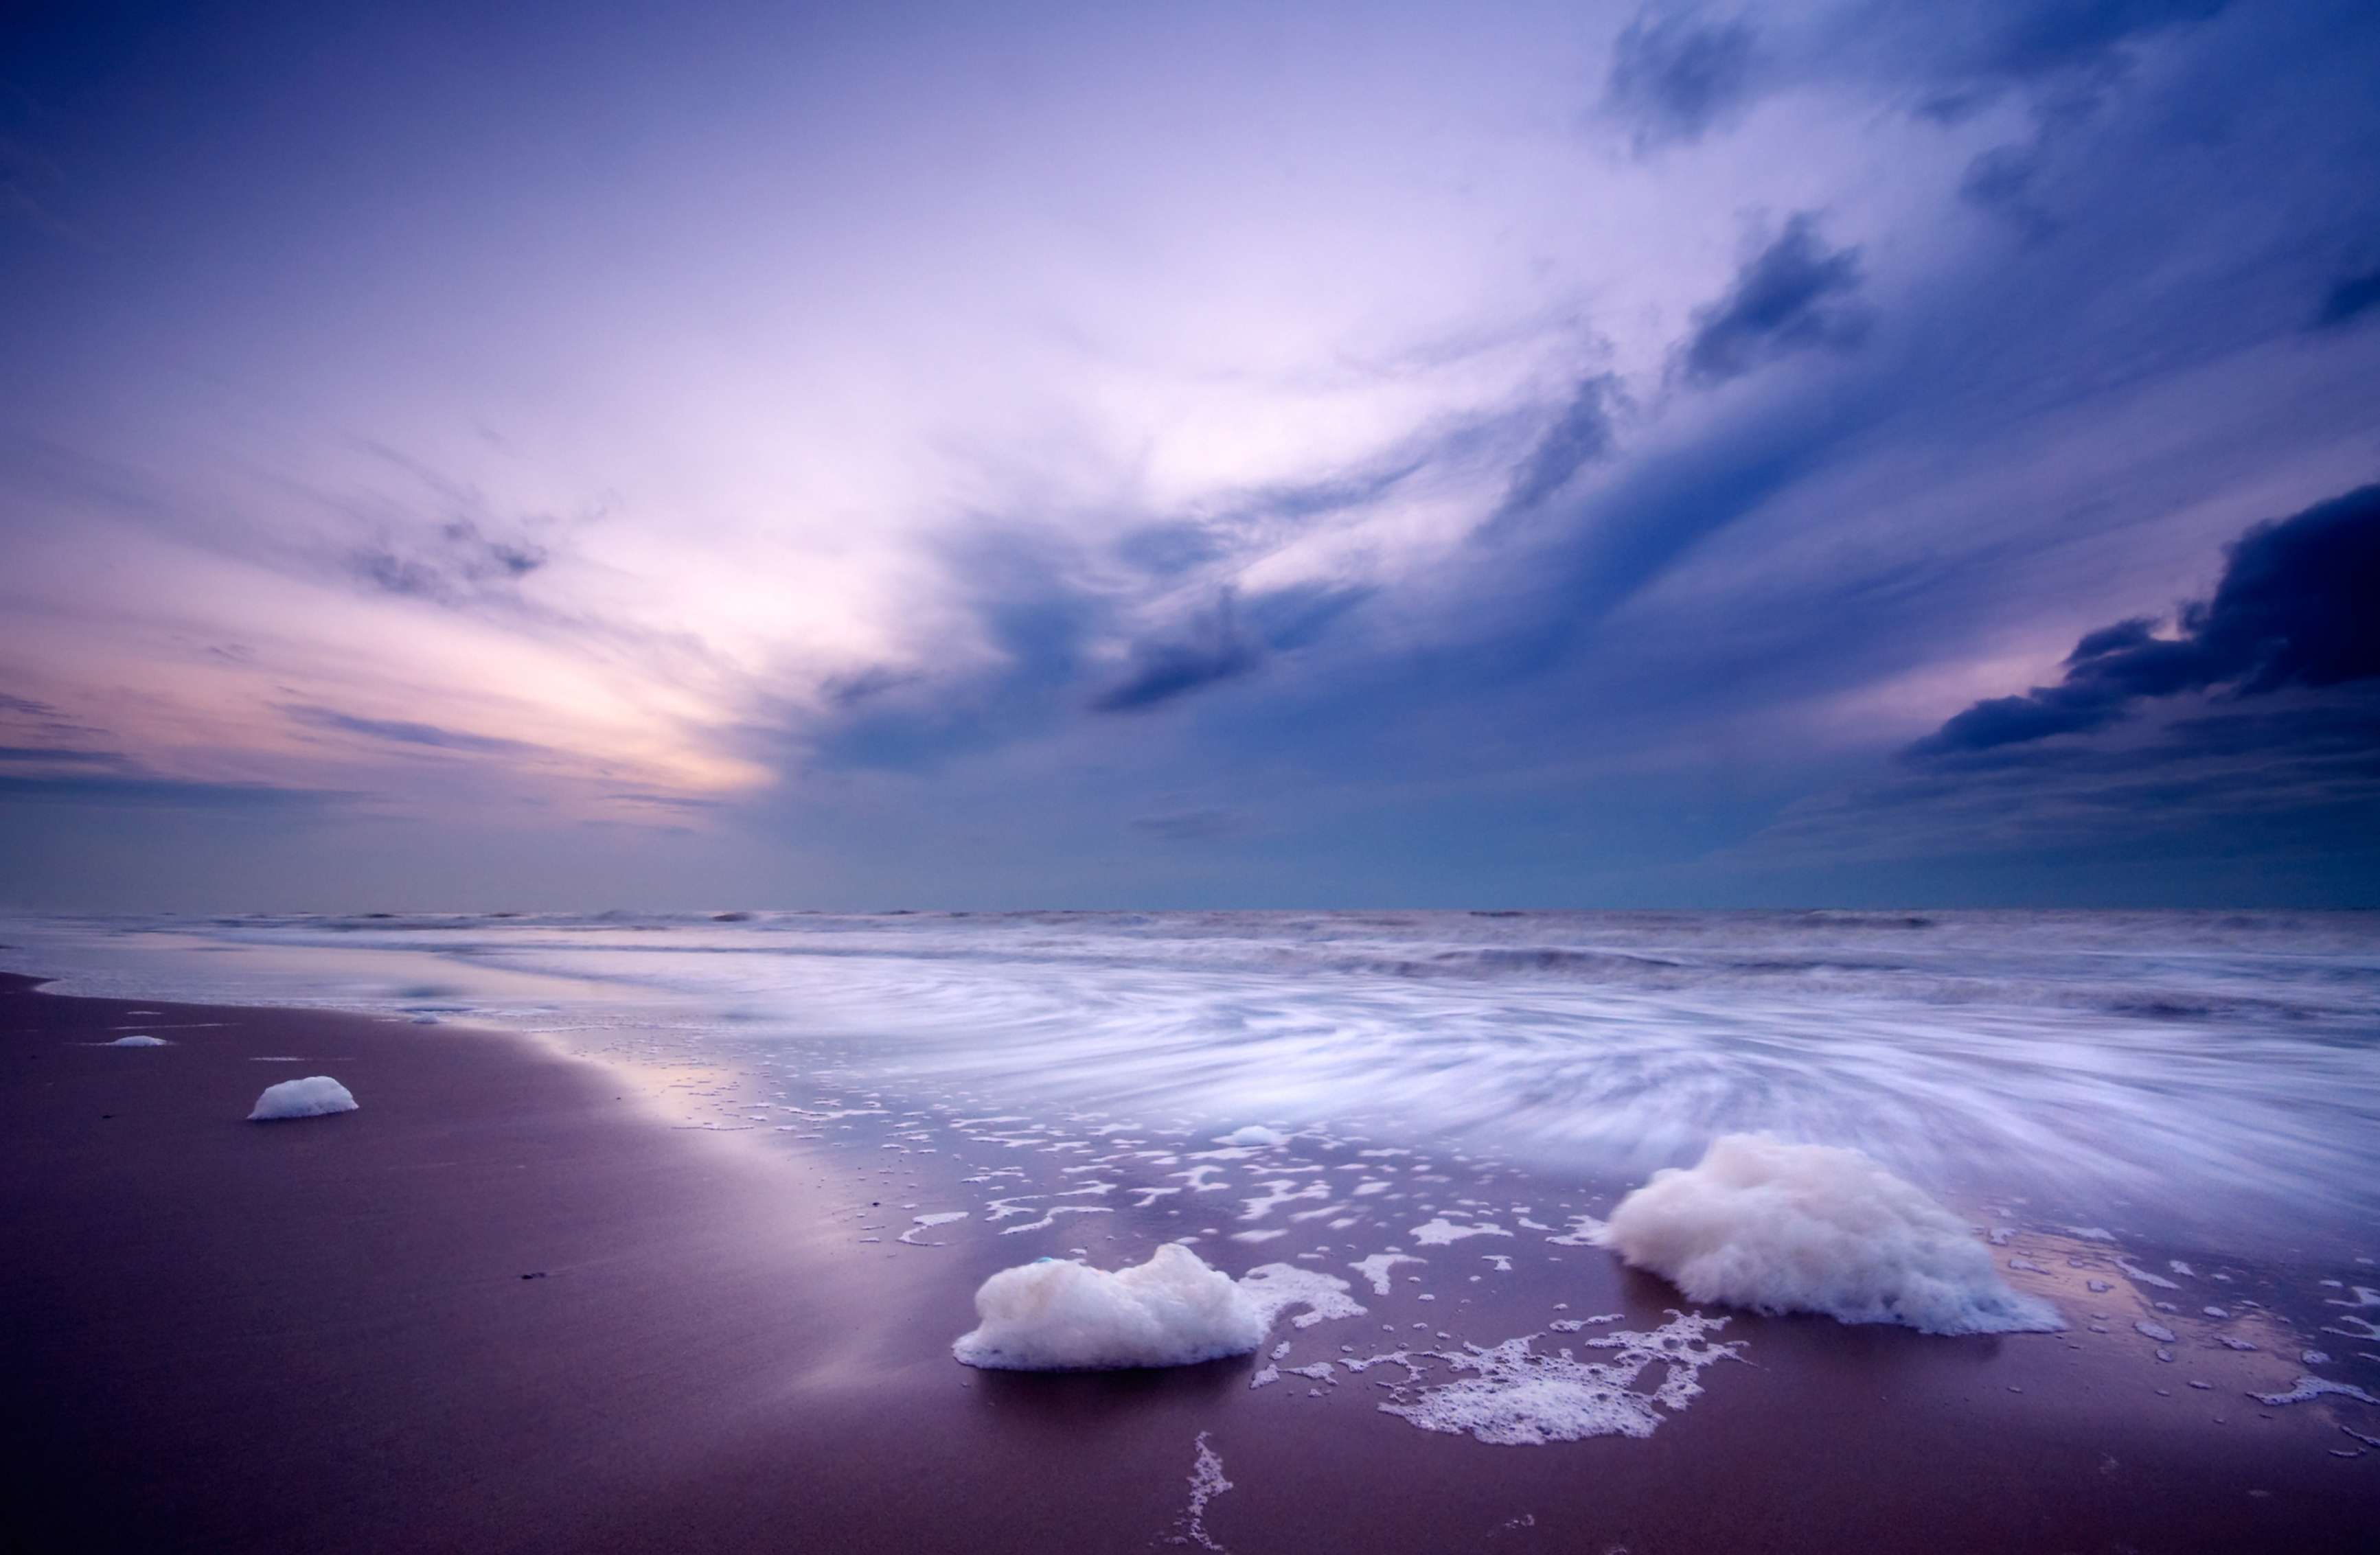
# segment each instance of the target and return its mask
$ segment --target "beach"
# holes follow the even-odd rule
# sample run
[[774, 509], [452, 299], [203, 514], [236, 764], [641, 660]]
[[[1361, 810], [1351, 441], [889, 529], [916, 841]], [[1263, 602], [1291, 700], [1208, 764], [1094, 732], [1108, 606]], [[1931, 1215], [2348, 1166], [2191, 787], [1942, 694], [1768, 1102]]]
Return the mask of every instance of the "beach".
[[[1420, 1428], [1358, 1398], [1382, 1378], [1344, 1368], [1253, 1389], [1248, 1357], [1166, 1371], [1076, 1376], [979, 1372], [950, 1359], [984, 1274], [1054, 1246], [1004, 1234], [899, 1245], [878, 1141], [787, 1141], [686, 1126], [632, 1075], [515, 1033], [358, 1014], [58, 997], [12, 977], [1, 995], [1, 1277], [13, 1338], [0, 1365], [11, 1410], [6, 1522], [14, 1548], [45, 1549], [1133, 1549], [1181, 1539], [1236, 1549], [2363, 1549], [2380, 1512], [2380, 1459], [2338, 1427], [2380, 1434], [2380, 1411], [2332, 1399], [2266, 1407], [2245, 1394], [2295, 1370], [2261, 1352], [2161, 1367], [2122, 1348], [2049, 1334], [1943, 1338], [1816, 1318], [1730, 1318], [1744, 1357], [1702, 1369], [1703, 1395], [1650, 1433], [1512, 1448]], [[1465, 1339], [1563, 1308], [1658, 1325], [1676, 1293], [1596, 1248], [1567, 1249], [1463, 1300]], [[1350, 1278], [1367, 1317], [1277, 1330], [1301, 1346], [1285, 1366], [1384, 1348], [1410, 1313]], [[315, 1072], [338, 1076], [362, 1103], [355, 1113], [268, 1124], [242, 1121], [264, 1084]], [[919, 1162], [903, 1187], [928, 1202], [959, 1163]], [[1192, 1500], [1202, 1445], [1230, 1488]], [[101, 1046], [131, 1029], [171, 1044], [135, 1051]]]

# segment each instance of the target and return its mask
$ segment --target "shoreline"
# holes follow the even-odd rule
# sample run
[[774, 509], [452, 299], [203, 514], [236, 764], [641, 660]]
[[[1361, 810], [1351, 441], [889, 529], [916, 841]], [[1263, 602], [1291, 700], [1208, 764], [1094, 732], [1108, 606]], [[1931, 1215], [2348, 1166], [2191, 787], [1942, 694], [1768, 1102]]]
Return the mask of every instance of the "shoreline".
[[[6, 1445], [8, 1549], [1134, 1549], [1182, 1535], [1202, 1434], [1233, 1486], [1206, 1505], [1198, 1530], [1232, 1549], [2362, 1549], [2380, 1516], [2380, 1453], [2346, 1461], [2325, 1403], [2265, 1412], [2230, 1391], [2222, 1427], [2153, 1414], [2103, 1357], [2050, 1341], [1946, 1341], [1812, 1318], [1730, 1320], [1753, 1364], [1711, 1367], [1705, 1397], [1647, 1439], [1492, 1448], [1287, 1385], [1251, 1392], [1245, 1361], [1152, 1373], [1059, 1377], [970, 1373], [948, 1357], [991, 1245], [914, 1257], [856, 1242], [844, 1213], [868, 1163], [668, 1126], [602, 1064], [509, 1032], [359, 1014], [69, 997], [0, 978], [0, 1301], [19, 1340], [0, 1354], [0, 1383], [18, 1403]], [[283, 1124], [241, 1122], [265, 1084], [316, 1072], [349, 1085], [360, 1112]], [[1683, 1304], [1657, 1281], [1593, 1260], [1564, 1276], [1635, 1315]], [[1315, 1340], [1378, 1342], [1378, 1322], [1314, 1330]], [[149, 1030], [175, 1045], [130, 1051], [89, 1045]]]

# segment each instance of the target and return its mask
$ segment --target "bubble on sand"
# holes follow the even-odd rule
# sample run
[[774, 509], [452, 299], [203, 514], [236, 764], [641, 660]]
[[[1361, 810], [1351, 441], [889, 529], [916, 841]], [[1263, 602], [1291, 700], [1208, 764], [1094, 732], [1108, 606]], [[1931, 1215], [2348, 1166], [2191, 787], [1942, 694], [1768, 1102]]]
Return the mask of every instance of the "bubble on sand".
[[156, 1048], [172, 1045], [168, 1040], [150, 1035], [133, 1035], [116, 1039], [103, 1045], [114, 1048]]
[[953, 1342], [953, 1355], [965, 1364], [992, 1369], [1063, 1370], [1183, 1366], [1254, 1351], [1264, 1339], [1271, 1317], [1264, 1304], [1184, 1246], [1161, 1245], [1146, 1263], [1110, 1272], [1079, 1263], [1047, 1258], [996, 1272], [982, 1283], [975, 1297], [980, 1325]]
[[1633, 1265], [1661, 1274], [1693, 1300], [1739, 1306], [1767, 1313], [1803, 1311], [1828, 1315], [1847, 1323], [1890, 1322], [1937, 1334], [2058, 1330], [2065, 1326], [2052, 1306], [2008, 1287], [1988, 1251], [1959, 1219], [1860, 1152], [1837, 1147], [1788, 1144], [1751, 1134], [1718, 1138], [1695, 1168], [1662, 1170], [1614, 1209], [1602, 1240]]
[[346, 1087], [330, 1076], [317, 1075], [282, 1082], [267, 1087], [259, 1098], [247, 1121], [270, 1121], [312, 1117], [358, 1110], [357, 1101]]

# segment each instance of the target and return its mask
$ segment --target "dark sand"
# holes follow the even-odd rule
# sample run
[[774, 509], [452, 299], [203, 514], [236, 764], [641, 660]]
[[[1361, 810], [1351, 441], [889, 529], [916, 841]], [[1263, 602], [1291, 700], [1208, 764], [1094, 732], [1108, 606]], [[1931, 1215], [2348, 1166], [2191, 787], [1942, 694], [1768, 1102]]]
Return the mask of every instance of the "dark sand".
[[[2154, 1398], [2138, 1366], [2051, 1338], [1948, 1341], [1815, 1319], [1738, 1320], [1756, 1365], [1710, 1367], [1705, 1397], [1650, 1438], [1506, 1449], [1421, 1431], [1350, 1398], [1307, 1399], [1301, 1379], [1250, 1393], [1245, 1361], [1163, 1374], [1060, 1378], [975, 1374], [946, 1355], [999, 1246], [899, 1251], [853, 1241], [839, 1163], [770, 1144], [672, 1129], [609, 1070], [500, 1034], [332, 1014], [56, 998], [0, 978], [0, 1537], [12, 1550], [1133, 1550], [1178, 1534], [1197, 1433], [1207, 1431], [1234, 1488], [1207, 1509], [1206, 1533], [1237, 1551], [2366, 1551], [2380, 1546], [2380, 1452], [2338, 1459], [2350, 1404], [2262, 1409], [2233, 1388]], [[362, 1112], [265, 1126], [240, 1121], [264, 1084], [316, 1072], [347, 1083]], [[1676, 1298], [1591, 1254], [1575, 1278], [1648, 1319]], [[92, 1045], [138, 1029], [176, 1046], [127, 1051]], [[1294, 1364], [1336, 1351], [1329, 1324], [1300, 1340]]]

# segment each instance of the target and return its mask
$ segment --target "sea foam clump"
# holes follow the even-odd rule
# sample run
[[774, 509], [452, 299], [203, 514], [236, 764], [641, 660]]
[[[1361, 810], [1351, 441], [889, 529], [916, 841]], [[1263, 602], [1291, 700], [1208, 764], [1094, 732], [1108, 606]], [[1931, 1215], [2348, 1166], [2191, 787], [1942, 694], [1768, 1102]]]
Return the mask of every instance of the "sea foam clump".
[[1936, 1334], [2053, 1331], [2065, 1327], [2053, 1306], [2011, 1290], [1998, 1274], [1990, 1252], [1948, 1210], [1860, 1152], [1835, 1147], [1788, 1144], [1757, 1136], [1730, 1134], [1715, 1141], [1696, 1167], [1658, 1171], [1614, 1209], [1599, 1240], [1634, 1266], [1663, 1275], [1692, 1300], [1747, 1307], [1766, 1313], [1814, 1312], [1849, 1323], [1896, 1323]]
[[1047, 1258], [999, 1271], [986, 1280], [975, 1296], [980, 1325], [953, 1342], [953, 1353], [961, 1363], [988, 1369], [1074, 1370], [1183, 1366], [1255, 1351], [1265, 1338], [1272, 1315], [1268, 1304], [1179, 1244], [1167, 1244], [1143, 1264], [1108, 1272], [1079, 1263]]
[[317, 1075], [273, 1084], [261, 1094], [247, 1121], [271, 1121], [318, 1116], [358, 1110], [358, 1102], [346, 1087], [330, 1076]]

